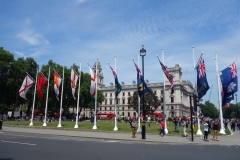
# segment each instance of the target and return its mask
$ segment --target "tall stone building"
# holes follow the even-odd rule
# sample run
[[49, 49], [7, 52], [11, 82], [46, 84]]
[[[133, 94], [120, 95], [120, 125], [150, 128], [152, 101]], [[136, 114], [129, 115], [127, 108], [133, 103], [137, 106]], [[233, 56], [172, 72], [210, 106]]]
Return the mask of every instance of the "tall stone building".
[[[177, 64], [172, 68], [167, 68], [174, 77], [174, 83], [175, 91], [173, 95], [170, 95], [170, 84], [164, 75], [165, 85], [166, 107], [166, 117], [179, 116], [190, 116], [190, 103], [189, 99], [194, 91], [193, 85], [190, 81], [182, 80], [182, 74], [181, 67]], [[114, 113], [115, 109], [115, 85], [111, 82], [109, 86], [105, 86], [104, 81], [104, 77], [100, 63], [96, 62], [92, 68], [95, 73], [97, 65], [97, 72], [98, 70], [97, 76], [98, 90], [102, 90], [105, 99], [102, 103], [98, 108], [98, 112], [105, 113]], [[132, 84], [126, 84], [123, 82], [121, 82], [122, 90], [118, 96], [117, 102], [117, 106], [118, 116], [137, 116], [138, 112], [132, 109], [134, 108], [128, 107], [129, 102], [128, 97], [132, 96], [135, 91], [137, 91], [137, 84], [133, 79]], [[159, 106], [156, 112], [163, 112], [163, 83], [151, 83], [147, 80], [145, 80], [149, 88], [153, 90], [159, 98], [161, 102], [161, 106]], [[86, 116], [90, 114], [88, 110], [84, 111]]]

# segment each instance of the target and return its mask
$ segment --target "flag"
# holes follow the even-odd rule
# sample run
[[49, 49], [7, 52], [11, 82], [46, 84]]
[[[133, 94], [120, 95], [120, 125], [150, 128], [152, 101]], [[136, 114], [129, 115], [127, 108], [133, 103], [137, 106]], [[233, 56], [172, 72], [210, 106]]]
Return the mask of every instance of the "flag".
[[225, 107], [226, 107], [226, 104], [229, 105], [232, 99], [233, 101], [234, 99], [234, 93], [238, 91], [238, 83], [237, 74], [237, 70], [235, 62], [231, 64], [226, 68], [221, 71], [222, 74], [220, 76], [222, 87], [222, 106]]
[[93, 70], [89, 67], [91, 78], [90, 94], [93, 96], [95, 96], [96, 92], [96, 74], [92, 71]]
[[116, 73], [111, 66], [109, 67], [111, 68], [115, 81], [115, 93], [117, 97], [120, 92], [121, 92], [122, 88], [119, 82], [118, 83], [118, 78]]
[[159, 59], [159, 62], [163, 71], [169, 82], [171, 86], [171, 95], [174, 93], [174, 89], [173, 76], [166, 68], [161, 62]]
[[27, 92], [30, 88], [35, 82], [31, 77], [27, 74], [25, 78], [19, 91], [19, 95], [23, 98], [26, 99], [26, 94]]
[[227, 97], [224, 97], [224, 92], [222, 88], [222, 108], [230, 108], [230, 103], [233, 99], [234, 101], [234, 95], [231, 95]]
[[141, 72], [137, 65], [136, 65], [134, 61], [135, 68], [136, 66], [137, 74], [137, 85], [138, 89], [139, 97], [145, 94], [148, 90], [148, 89], [147, 85], [143, 79], [143, 75], [142, 77]]
[[59, 75], [55, 70], [54, 72], [54, 89], [56, 96], [57, 100], [59, 100], [58, 95], [59, 97], [59, 88], [61, 84], [61, 79]]
[[203, 60], [202, 56], [200, 56], [199, 60], [195, 68], [197, 71], [197, 90], [198, 96], [200, 99], [205, 95], [209, 88], [210, 88], [208, 84], [205, 70], [205, 66], [204, 59]]
[[76, 91], [76, 86], [78, 78], [77, 74], [76, 73], [72, 68], [71, 71], [71, 80], [70, 80], [72, 91], [73, 98], [76, 100], [75, 89]]
[[47, 81], [47, 80], [43, 74], [44, 73], [39, 73], [38, 75], [37, 86], [37, 90], [38, 96], [41, 101], [43, 101], [43, 95], [42, 90], [44, 86]]

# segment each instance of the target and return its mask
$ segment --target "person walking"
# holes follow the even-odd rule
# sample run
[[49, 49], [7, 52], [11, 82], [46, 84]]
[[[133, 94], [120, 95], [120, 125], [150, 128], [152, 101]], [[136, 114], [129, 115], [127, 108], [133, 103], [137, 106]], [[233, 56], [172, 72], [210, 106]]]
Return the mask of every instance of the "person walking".
[[132, 138], [133, 138], [137, 137], [135, 136], [136, 132], [136, 125], [135, 118], [132, 118], [131, 124], [132, 134]]
[[175, 132], [178, 132], [179, 134], [179, 128], [178, 130], [179, 124], [179, 116], [178, 118], [177, 116], [173, 118], [173, 120], [175, 127]]
[[213, 139], [211, 140], [215, 141], [219, 141], [218, 138], [218, 134], [220, 127], [220, 123], [219, 125], [218, 119], [217, 120], [216, 118], [212, 124], [212, 129], [214, 130]]
[[185, 119], [182, 120], [183, 133], [183, 137], [187, 137], [188, 135], [186, 131], [186, 124], [187, 126]]
[[166, 136], [165, 135], [165, 125], [163, 119], [161, 119], [159, 123], [160, 125], [160, 131], [159, 135], [162, 137]]
[[150, 128], [151, 118], [149, 115], [147, 118], [148, 128]]
[[208, 120], [207, 118], [204, 122], [204, 141], [205, 141], [209, 142], [208, 138], [209, 128]]

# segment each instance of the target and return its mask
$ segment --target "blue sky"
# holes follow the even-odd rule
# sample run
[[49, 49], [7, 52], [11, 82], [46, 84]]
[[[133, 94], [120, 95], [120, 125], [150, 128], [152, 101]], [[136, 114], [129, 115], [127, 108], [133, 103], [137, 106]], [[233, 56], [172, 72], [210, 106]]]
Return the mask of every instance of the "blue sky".
[[14, 54], [15, 58], [24, 57], [31, 57], [35, 59], [40, 66], [51, 60], [61, 65], [69, 67], [74, 63], [78, 64], [82, 63], [82, 72], [89, 72], [87, 62], [92, 66], [98, 57], [103, 69], [104, 79], [105, 86], [107, 86], [114, 81], [112, 74], [107, 62], [114, 67], [114, 58], [116, 54], [117, 73], [119, 81], [123, 81], [127, 84], [131, 84], [134, 79], [136, 82], [136, 72], [132, 60], [138, 61], [138, 53], [143, 43], [147, 52], [144, 60], [145, 68], [145, 79], [148, 79], [150, 83], [163, 82], [162, 71], [156, 56], [157, 54], [161, 59], [162, 48], [164, 48], [164, 64], [170, 67], [174, 67], [178, 63], [182, 69], [182, 79], [191, 81], [194, 85], [192, 46], [194, 46], [195, 58], [196, 63], [202, 51], [205, 62], [208, 82], [210, 87], [212, 86], [211, 99], [210, 96], [210, 89], [202, 99], [209, 100], [216, 105], [218, 105], [218, 98], [216, 78], [215, 52], [218, 52], [218, 64], [219, 70], [226, 66], [237, 58], [236, 64], [239, 72], [240, 68], [240, 0], [223, 0], [221, 1], [213, 0], [144, 0], [43, 0], [39, 1], [35, 0], [0, 0], [0, 46]]

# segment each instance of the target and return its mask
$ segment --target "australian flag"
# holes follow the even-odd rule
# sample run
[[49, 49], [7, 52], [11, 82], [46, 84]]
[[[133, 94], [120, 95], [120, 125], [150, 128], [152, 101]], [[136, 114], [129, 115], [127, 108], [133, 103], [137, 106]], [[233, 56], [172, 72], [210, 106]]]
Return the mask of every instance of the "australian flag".
[[171, 96], [174, 92], [174, 86], [172, 73], [171, 75], [170, 73], [166, 68], [161, 62], [159, 59], [159, 62], [161, 66], [163, 71], [167, 78], [170, 83], [171, 87]]
[[122, 88], [119, 82], [118, 83], [118, 78], [116, 73], [111, 66], [109, 67], [111, 68], [115, 81], [115, 93], [117, 97], [120, 92], [121, 92]]
[[145, 94], [148, 90], [148, 89], [147, 85], [143, 79], [143, 75], [142, 77], [141, 72], [137, 65], [134, 63], [137, 71], [137, 85], [138, 89], [139, 97]]
[[235, 62], [231, 64], [226, 68], [221, 71], [221, 73], [222, 73], [220, 77], [222, 85], [222, 106], [226, 108], [228, 108], [231, 101], [232, 100], [234, 100], [234, 93], [238, 91], [238, 83], [237, 74], [237, 70]]
[[209, 88], [210, 88], [208, 84], [205, 70], [205, 65], [204, 60], [201, 55], [200, 58], [196, 67], [195, 68], [197, 71], [197, 90], [198, 96], [200, 99], [205, 95]]

